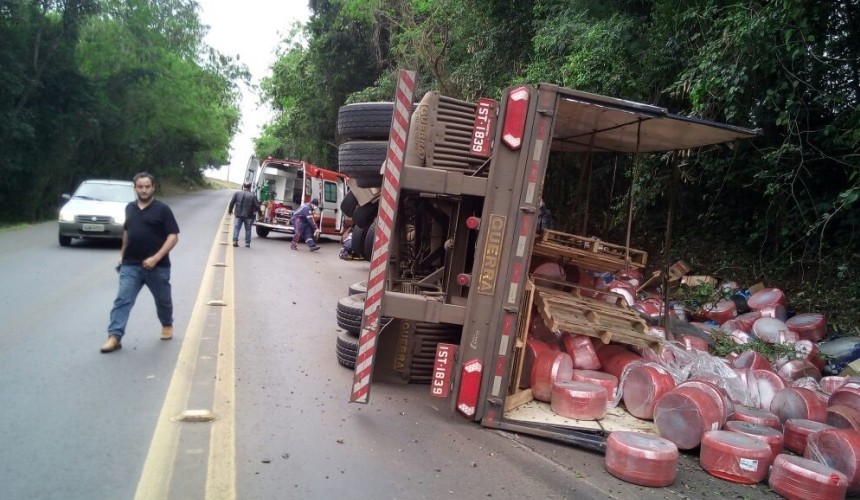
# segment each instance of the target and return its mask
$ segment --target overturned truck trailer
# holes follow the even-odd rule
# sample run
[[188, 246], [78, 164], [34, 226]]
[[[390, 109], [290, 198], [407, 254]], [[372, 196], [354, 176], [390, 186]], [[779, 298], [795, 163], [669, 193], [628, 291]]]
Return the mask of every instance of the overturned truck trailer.
[[[403, 373], [431, 363], [432, 371], [427, 379], [434, 395], [449, 398], [452, 410], [485, 426], [550, 437], [594, 449], [603, 449], [605, 433], [624, 428], [653, 432], [653, 423], [633, 418], [619, 407], [600, 421], [573, 420], [554, 414], [547, 403], [536, 401], [530, 389], [523, 389], [525, 350], [531, 322], [554, 317], [563, 326], [566, 308], [593, 310], [612, 321], [580, 324], [584, 334], [635, 345], [657, 345], [643, 330], [633, 311], [590, 298], [576, 287], [544, 282], [529, 273], [534, 259], [556, 258], [594, 270], [613, 272], [646, 264], [647, 255], [624, 246], [552, 231], [537, 233], [540, 203], [550, 156], [557, 153], [636, 154], [691, 149], [753, 137], [753, 130], [671, 114], [663, 108], [568, 89], [549, 84], [516, 86], [505, 90], [499, 101], [483, 99], [474, 104], [430, 92], [411, 110], [413, 73], [402, 71], [381, 187], [359, 197], [379, 205], [351, 401], [367, 402], [373, 377], [392, 370]], [[450, 345], [441, 343], [431, 326], [456, 327], [462, 334]]]

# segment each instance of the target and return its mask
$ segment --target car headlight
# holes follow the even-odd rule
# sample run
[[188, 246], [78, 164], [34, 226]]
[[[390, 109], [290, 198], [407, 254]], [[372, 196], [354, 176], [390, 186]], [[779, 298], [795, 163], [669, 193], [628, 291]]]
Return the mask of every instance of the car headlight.
[[59, 220], [63, 222], [73, 222], [75, 219], [74, 215], [71, 211], [65, 210], [61, 210], [59, 214]]
[[125, 214], [123, 213], [115, 216], [114, 217], [114, 222], [119, 225], [124, 225], [125, 219]]

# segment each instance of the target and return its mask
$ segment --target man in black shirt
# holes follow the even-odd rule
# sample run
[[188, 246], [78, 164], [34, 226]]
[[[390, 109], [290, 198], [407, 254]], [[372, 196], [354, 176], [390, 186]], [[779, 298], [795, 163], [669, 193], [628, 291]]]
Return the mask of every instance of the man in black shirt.
[[165, 204], [154, 198], [155, 185], [153, 176], [146, 172], [135, 175], [133, 181], [138, 200], [128, 204], [126, 209], [120, 261], [117, 268], [119, 273], [119, 289], [110, 314], [110, 323], [108, 327], [108, 340], [101, 346], [101, 352], [106, 353], [121, 349], [121, 343], [132, 307], [143, 285], [149, 288], [155, 300], [158, 317], [162, 325], [161, 340], [170, 340], [173, 335], [173, 311], [170, 278], [170, 266], [169, 253], [178, 241], [179, 228], [171, 209]]
[[260, 203], [254, 194], [250, 192], [251, 186], [250, 182], [243, 183], [243, 190], [235, 192], [228, 206], [228, 214], [233, 214], [235, 209], [235, 222], [233, 236], [233, 246], [238, 248], [238, 241], [240, 229], [244, 224], [245, 232], [245, 246], [250, 248], [251, 238], [251, 227], [255, 213], [260, 214]]

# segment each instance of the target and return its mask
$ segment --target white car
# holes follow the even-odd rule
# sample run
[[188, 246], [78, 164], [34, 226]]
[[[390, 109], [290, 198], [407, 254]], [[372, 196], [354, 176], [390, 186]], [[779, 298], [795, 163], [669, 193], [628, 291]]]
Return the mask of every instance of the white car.
[[137, 199], [132, 181], [104, 180], [85, 180], [72, 195], [64, 194], [63, 198], [68, 200], [60, 210], [58, 239], [61, 246], [70, 246], [72, 238], [121, 239], [125, 220], [125, 207]]

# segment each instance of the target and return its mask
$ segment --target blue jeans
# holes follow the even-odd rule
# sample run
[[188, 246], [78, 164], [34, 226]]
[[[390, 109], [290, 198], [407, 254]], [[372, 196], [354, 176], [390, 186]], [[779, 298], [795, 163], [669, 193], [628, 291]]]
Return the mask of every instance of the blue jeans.
[[154, 297], [158, 318], [163, 326], [171, 326], [173, 322], [173, 310], [169, 267], [156, 267], [148, 271], [143, 269], [142, 265], [124, 265], [120, 267], [119, 275], [119, 288], [110, 315], [109, 334], [121, 339], [124, 334], [131, 310], [142, 287], [146, 285]]
[[233, 236], [233, 240], [234, 242], [238, 241], [241, 226], [244, 224], [245, 232], [245, 240], [246, 244], [250, 244], [251, 238], [251, 226], [253, 218], [236, 217], [235, 222]]

